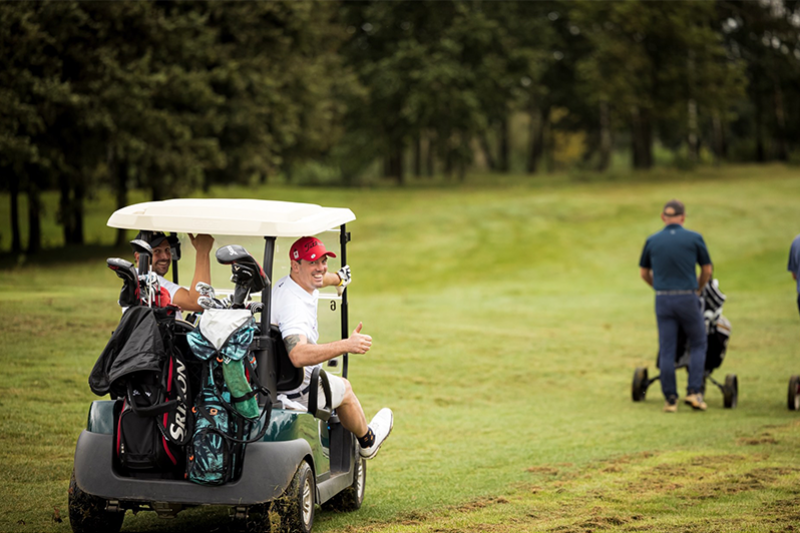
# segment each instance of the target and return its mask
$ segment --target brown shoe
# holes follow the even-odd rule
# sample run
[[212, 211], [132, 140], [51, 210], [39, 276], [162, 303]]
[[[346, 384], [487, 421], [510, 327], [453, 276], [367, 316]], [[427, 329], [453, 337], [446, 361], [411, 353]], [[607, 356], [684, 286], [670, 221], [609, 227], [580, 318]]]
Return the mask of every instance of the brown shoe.
[[671, 403], [667, 401], [664, 406], [663, 411], [666, 413], [676, 413], [677, 411], [677, 403]]
[[698, 393], [688, 395], [685, 399], [685, 403], [689, 405], [696, 410], [704, 411], [707, 409], [707, 405], [703, 400], [703, 395]]

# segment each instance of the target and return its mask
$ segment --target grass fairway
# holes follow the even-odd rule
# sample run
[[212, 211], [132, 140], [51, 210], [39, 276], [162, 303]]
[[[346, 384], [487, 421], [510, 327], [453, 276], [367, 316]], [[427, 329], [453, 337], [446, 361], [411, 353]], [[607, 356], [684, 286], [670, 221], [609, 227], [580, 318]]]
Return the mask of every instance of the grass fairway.
[[[460, 187], [415, 186], [404, 189], [334, 190], [281, 188], [216, 190], [219, 197], [251, 196], [351, 207], [357, 215], [348, 259], [353, 269], [351, 324], [362, 320], [375, 345], [368, 355], [353, 357], [350, 378], [369, 417], [386, 404], [395, 410], [395, 429], [378, 458], [368, 464], [367, 497], [361, 511], [350, 514], [317, 513], [315, 531], [381, 532], [654, 531], [663, 532], [796, 531], [800, 524], [800, 415], [786, 410], [787, 379], [800, 371], [800, 325], [793, 283], [786, 269], [789, 243], [800, 230], [800, 171], [778, 166], [713, 169], [678, 175], [654, 172], [640, 179], [508, 179], [490, 188], [487, 177], [475, 177]], [[4, 370], [0, 375], [0, 531], [68, 531], [67, 489], [75, 444], [93, 396], [85, 381], [117, 320], [117, 278], [105, 268], [104, 257], [128, 253], [100, 248], [80, 260], [33, 262], [0, 270], [0, 356]], [[725, 363], [713, 375], [738, 374], [740, 391], [738, 408], [724, 410], [721, 392], [709, 384], [707, 413], [697, 413], [681, 404], [676, 415], [663, 414], [659, 384], [652, 385], [644, 403], [630, 401], [633, 368], [648, 365], [652, 376], [657, 345], [652, 291], [638, 278], [638, 260], [645, 237], [661, 228], [660, 207], [674, 196], [687, 203], [687, 227], [705, 235], [734, 330]], [[150, 513], [128, 514], [122, 531], [228, 531], [227, 511], [194, 509], [169, 522]], [[113, 241], [113, 232], [101, 228], [110, 211], [102, 195], [90, 213], [89, 241], [101, 245]], [[678, 371], [679, 391], [685, 391], [686, 373]]]

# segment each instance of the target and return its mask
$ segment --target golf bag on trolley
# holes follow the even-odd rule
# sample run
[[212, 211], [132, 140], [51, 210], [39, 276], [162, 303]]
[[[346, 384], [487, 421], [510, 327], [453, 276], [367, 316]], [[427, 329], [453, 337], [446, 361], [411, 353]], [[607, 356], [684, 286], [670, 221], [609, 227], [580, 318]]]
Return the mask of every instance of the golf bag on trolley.
[[176, 327], [174, 315], [168, 314], [166, 310], [137, 306], [123, 314], [119, 324], [96, 363], [89, 377], [90, 388], [97, 395], [111, 394], [113, 398], [120, 400], [115, 411], [114, 456], [120, 467], [128, 473], [157, 473], [165, 477], [181, 477], [183, 472], [183, 449], [192, 434], [192, 420], [190, 416], [193, 385], [197, 373], [191, 370], [192, 361], [185, 357], [176, 344]]
[[[731, 323], [722, 313], [722, 309], [726, 296], [719, 290], [718, 281], [714, 278], [706, 284], [701, 295], [703, 303], [703, 316], [705, 324], [707, 337], [707, 346], [705, 364], [705, 370], [707, 374], [721, 366], [725, 356], [731, 332]], [[679, 327], [676, 357], [676, 368], [687, 367], [689, 363], [690, 343], [683, 329]]]
[[[232, 279], [235, 284], [234, 295], [223, 303], [213, 298], [213, 289], [209, 286], [203, 287], [210, 295], [197, 300], [205, 308], [195, 329], [188, 335], [187, 340], [195, 357], [203, 362], [202, 387], [196, 396], [193, 411], [195, 429], [187, 448], [186, 478], [193, 482], [206, 485], [221, 485], [236, 477], [241, 466], [246, 444], [260, 440], [267, 430], [271, 408], [268, 390], [259, 382], [256, 370], [256, 359], [250, 350], [257, 328], [253, 314], [261, 307], [245, 305], [251, 292], [263, 290], [267, 285], [266, 277], [260, 266], [240, 245], [228, 245], [217, 252], [218, 262], [232, 266]], [[258, 397], [259, 392], [265, 400], [263, 409], [259, 409]], [[250, 436], [255, 429], [256, 435]]]
[[[195, 356], [204, 362], [201, 388], [196, 396], [192, 414], [195, 426], [194, 432], [188, 444], [186, 478], [196, 483], [210, 485], [217, 485], [225, 483], [234, 477], [241, 463], [246, 444], [261, 439], [268, 424], [268, 409], [259, 410], [257, 398], [258, 393], [268, 394], [258, 381], [255, 370], [255, 358], [249, 350], [257, 328], [251, 312], [246, 309], [208, 309], [200, 316], [198, 327], [188, 335], [188, 342]], [[254, 438], [248, 437], [255, 422], [262, 422], [261, 430]]]

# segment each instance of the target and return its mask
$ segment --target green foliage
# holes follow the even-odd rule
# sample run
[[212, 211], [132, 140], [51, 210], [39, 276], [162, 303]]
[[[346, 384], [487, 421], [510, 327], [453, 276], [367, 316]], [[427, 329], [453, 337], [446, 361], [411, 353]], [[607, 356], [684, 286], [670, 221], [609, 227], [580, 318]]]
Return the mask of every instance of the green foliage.
[[[130, 185], [149, 189], [154, 199], [186, 194], [214, 182], [249, 182], [251, 178], [278, 174], [279, 167], [327, 152], [341, 134], [339, 120], [344, 110], [338, 99], [347, 96], [353, 83], [336, 50], [342, 34], [333, 24], [335, 5], [303, 3], [169, 3], [135, 2], [91, 3], [48, 1], [0, 4], [0, 49], [4, 50], [0, 88], [0, 166], [3, 170], [3, 188], [14, 193], [27, 192], [29, 216], [40, 220], [39, 191], [58, 185], [61, 192], [59, 211], [67, 243], [83, 243], [83, 201], [98, 180], [116, 188], [118, 206], [125, 205]], [[30, 252], [41, 244], [40, 231], [30, 232]]]
[[[800, 78], [800, 42], [797, 29], [798, 2], [660, 1], [597, 2], [593, 1], [479, 2], [460, 0], [405, 2], [134, 2], [45, 1], [0, 3], [0, 189], [10, 192], [13, 250], [34, 253], [43, 246], [44, 191], [59, 191], [55, 212], [67, 244], [85, 243], [85, 206], [97, 189], [112, 188], [118, 207], [127, 204], [131, 188], [146, 189], [154, 199], [190, 194], [220, 184], [267, 183], [271, 178], [352, 186], [372, 180], [368, 172], [382, 165], [380, 174], [406, 184], [412, 166], [414, 178], [441, 173], [466, 181], [468, 171], [525, 169], [529, 174], [566, 168], [609, 170], [622, 153], [631, 155], [634, 168], [648, 169], [663, 162], [690, 168], [712, 153], [715, 161], [789, 160], [800, 137], [800, 107], [795, 96]], [[22, 246], [22, 225], [29, 227], [27, 246]], [[661, 157], [660, 146], [670, 151], [672, 158]], [[332, 168], [327, 178], [317, 170]]]

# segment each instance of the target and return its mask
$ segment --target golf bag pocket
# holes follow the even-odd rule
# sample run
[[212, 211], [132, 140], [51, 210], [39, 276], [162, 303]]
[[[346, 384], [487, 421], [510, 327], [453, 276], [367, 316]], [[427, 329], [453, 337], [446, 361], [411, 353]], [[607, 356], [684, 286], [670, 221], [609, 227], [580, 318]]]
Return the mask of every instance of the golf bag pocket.
[[[141, 416], [134, 411], [128, 398], [122, 400], [122, 408], [117, 419], [114, 438], [116, 457], [123, 469], [134, 472], [151, 472], [172, 473], [182, 469], [183, 463], [182, 449], [165, 438], [160, 429], [158, 417], [146, 416]], [[138, 395], [134, 395], [134, 401], [139, 401]]]
[[187, 448], [186, 463], [186, 479], [199, 484], [208, 485], [220, 485], [226, 483], [232, 476], [232, 444], [227, 437], [230, 431], [230, 423], [229, 414], [217, 397], [214, 390], [207, 387], [201, 390], [196, 399], [193, 410], [194, 418], [194, 432]]

